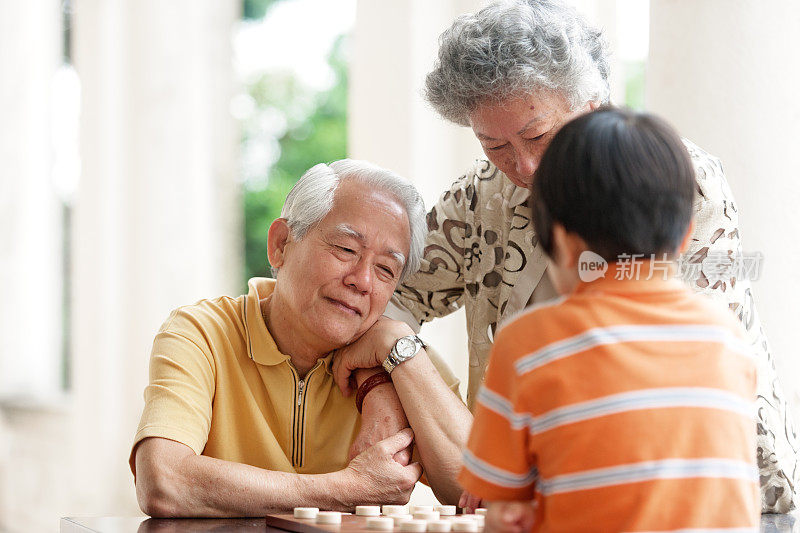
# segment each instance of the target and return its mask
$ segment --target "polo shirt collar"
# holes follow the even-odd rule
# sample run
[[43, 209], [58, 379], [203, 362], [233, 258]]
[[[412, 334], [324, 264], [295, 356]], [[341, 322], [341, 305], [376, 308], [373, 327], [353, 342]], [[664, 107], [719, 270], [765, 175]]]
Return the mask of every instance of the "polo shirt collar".
[[603, 292], [623, 294], [630, 293], [647, 294], [671, 292], [684, 288], [684, 284], [677, 278], [674, 269], [665, 276], [662, 265], [646, 260], [638, 259], [638, 269], [634, 266], [632, 271], [631, 262], [612, 262], [608, 264], [608, 268], [603, 277], [589, 282], [580, 282], [576, 288], [573, 294]]
[[251, 359], [259, 364], [272, 366], [282, 363], [290, 359], [288, 355], [281, 353], [267, 327], [261, 312], [260, 300], [269, 296], [273, 291], [276, 283], [274, 279], [264, 278], [251, 278], [248, 282], [248, 293], [244, 300], [244, 321], [248, 354]]
[[[244, 299], [244, 322], [248, 354], [251, 359], [260, 365], [274, 366], [291, 360], [290, 356], [280, 351], [267, 327], [261, 312], [260, 300], [266, 298], [274, 291], [276, 280], [268, 278], [251, 278], [248, 282], [248, 293]], [[326, 372], [332, 374], [331, 365], [334, 351], [321, 358]]]

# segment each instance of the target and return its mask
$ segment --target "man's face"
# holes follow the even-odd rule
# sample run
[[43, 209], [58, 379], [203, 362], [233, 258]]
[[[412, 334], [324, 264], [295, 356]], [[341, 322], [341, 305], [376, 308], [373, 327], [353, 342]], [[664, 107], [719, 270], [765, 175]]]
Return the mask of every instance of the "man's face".
[[396, 286], [409, 252], [410, 234], [408, 217], [402, 205], [387, 193], [351, 180], [344, 180], [337, 189], [332, 209], [320, 223], [310, 229], [300, 241], [289, 239], [284, 248], [278, 274], [274, 297], [281, 303], [276, 308], [283, 316], [280, 321], [292, 328], [294, 334], [303, 339], [308, 348], [321, 354], [343, 346], [361, 336], [382, 314]]
[[528, 188], [533, 180], [533, 175], [548, 145], [558, 131], [566, 122], [590, 109], [590, 105], [575, 111], [571, 111], [567, 100], [559, 93], [542, 93], [513, 98], [498, 103], [492, 102], [478, 106], [469, 116], [473, 131], [480, 142], [487, 158], [517, 186]]

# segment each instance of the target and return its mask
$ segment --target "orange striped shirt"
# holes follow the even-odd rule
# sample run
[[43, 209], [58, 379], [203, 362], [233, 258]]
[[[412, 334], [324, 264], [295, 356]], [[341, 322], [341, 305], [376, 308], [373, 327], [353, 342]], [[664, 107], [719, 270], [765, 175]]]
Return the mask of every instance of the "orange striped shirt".
[[740, 324], [728, 310], [690, 291], [675, 279], [617, 280], [609, 277], [581, 285], [566, 300], [524, 311], [497, 333], [484, 385], [477, 398], [474, 423], [459, 480], [466, 489], [488, 501], [536, 500], [536, 531], [655, 531], [686, 530], [757, 531], [760, 517], [755, 438], [755, 366]]

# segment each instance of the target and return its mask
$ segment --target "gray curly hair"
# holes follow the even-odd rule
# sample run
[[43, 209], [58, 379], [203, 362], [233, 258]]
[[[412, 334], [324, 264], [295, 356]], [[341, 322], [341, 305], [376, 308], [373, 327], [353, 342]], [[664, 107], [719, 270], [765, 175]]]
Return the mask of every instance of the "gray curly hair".
[[[403, 281], [408, 275], [415, 273], [419, 269], [427, 230], [424, 201], [415, 187], [404, 178], [386, 169], [365, 161], [346, 159], [326, 164], [318, 164], [309, 169], [297, 182], [287, 196], [281, 212], [281, 217], [286, 219], [293, 239], [300, 241], [311, 228], [321, 221], [330, 211], [333, 205], [335, 192], [342, 180], [355, 180], [366, 186], [385, 191], [395, 198], [404, 208], [409, 219], [410, 242], [409, 254], [403, 266], [399, 281]], [[272, 267], [273, 274], [277, 275], [277, 269]]]
[[438, 60], [426, 79], [424, 96], [440, 115], [457, 124], [468, 126], [470, 113], [484, 101], [498, 102], [514, 96], [525, 95], [544, 90], [555, 90], [564, 95], [574, 111], [589, 102], [608, 103], [610, 92], [608, 79], [609, 73], [608, 48], [600, 30], [593, 27], [572, 7], [558, 0], [506, 0], [490, 4], [476, 13], [459, 16], [440, 37]]

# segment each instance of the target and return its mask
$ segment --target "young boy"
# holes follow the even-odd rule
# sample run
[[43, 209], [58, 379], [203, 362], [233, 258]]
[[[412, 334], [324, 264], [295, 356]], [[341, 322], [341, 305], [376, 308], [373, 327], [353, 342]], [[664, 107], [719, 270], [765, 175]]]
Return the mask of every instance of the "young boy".
[[696, 187], [692, 165], [679, 136], [664, 122], [655, 116], [608, 108], [577, 118], [557, 133], [537, 169], [533, 185], [533, 215], [539, 242], [549, 257], [548, 273], [563, 299], [521, 312], [498, 332], [483, 389], [478, 396], [475, 418], [460, 478], [465, 489], [491, 503], [486, 524], [493, 531], [574, 531], [757, 530], [760, 520], [754, 419], [755, 369], [739, 323], [728, 310], [683, 287], [669, 261], [686, 248], [691, 231], [692, 204]]

